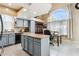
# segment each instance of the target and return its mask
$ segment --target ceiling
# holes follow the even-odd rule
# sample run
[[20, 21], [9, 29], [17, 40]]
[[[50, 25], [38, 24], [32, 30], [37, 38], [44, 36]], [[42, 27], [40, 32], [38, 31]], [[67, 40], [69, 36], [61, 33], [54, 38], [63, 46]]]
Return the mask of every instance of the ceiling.
[[[66, 9], [66, 7], [70, 4], [66, 3], [0, 3], [0, 13], [6, 14], [10, 15], [15, 16], [18, 18], [29, 18], [27, 19], [34, 17], [38, 18], [36, 19], [40, 19], [44, 20], [48, 19], [49, 15], [50, 12], [60, 8], [62, 8]], [[9, 9], [6, 9], [7, 8]]]
[[[51, 4], [50, 3], [33, 3], [29, 6], [29, 8], [27, 8], [27, 11], [24, 11], [22, 14], [20, 12], [19, 15], [20, 17], [24, 17], [27, 16], [28, 17], [30, 16], [30, 17], [36, 17], [36, 16], [42, 15], [48, 13], [51, 8]], [[21, 15], [20, 14], [21, 14]]]
[[21, 17], [22, 18], [26, 18], [30, 16], [30, 17], [34, 17], [44, 14], [48, 13], [51, 8], [51, 4], [49, 3], [0, 3], [0, 13], [9, 14], [9, 15], [16, 16], [20, 18]]
[[26, 7], [28, 7], [26, 6], [30, 4], [26, 3], [0, 3], [0, 7], [1, 6], [12, 9], [16, 11], [19, 11], [21, 8]]

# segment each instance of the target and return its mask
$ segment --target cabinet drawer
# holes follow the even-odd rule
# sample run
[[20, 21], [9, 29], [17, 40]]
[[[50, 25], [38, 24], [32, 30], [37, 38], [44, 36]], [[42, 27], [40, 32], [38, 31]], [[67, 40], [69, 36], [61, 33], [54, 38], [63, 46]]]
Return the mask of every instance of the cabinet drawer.
[[41, 43], [34, 41], [34, 44], [36, 44], [40, 46], [41, 46]]
[[41, 42], [41, 40], [37, 38], [34, 38], [34, 42], [42, 43]]

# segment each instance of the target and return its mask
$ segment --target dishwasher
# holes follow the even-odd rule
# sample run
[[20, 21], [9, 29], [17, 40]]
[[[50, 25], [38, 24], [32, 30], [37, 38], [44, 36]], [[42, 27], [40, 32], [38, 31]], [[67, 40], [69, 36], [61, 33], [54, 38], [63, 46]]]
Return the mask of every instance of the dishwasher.
[[15, 44], [17, 44], [21, 43], [21, 33], [15, 33]]

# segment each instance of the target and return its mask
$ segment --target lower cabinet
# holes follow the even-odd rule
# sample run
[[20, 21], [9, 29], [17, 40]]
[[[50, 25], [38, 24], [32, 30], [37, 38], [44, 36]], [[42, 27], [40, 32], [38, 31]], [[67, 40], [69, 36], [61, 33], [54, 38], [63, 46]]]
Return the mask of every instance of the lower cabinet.
[[29, 40], [27, 38], [29, 37], [22, 35], [21, 38], [21, 45], [24, 50], [28, 50], [27, 48], [28, 46], [27, 47], [28, 43], [27, 41]]
[[23, 49], [27, 51], [31, 54], [33, 54], [33, 38], [26, 36], [22, 35], [21, 38], [21, 45]]
[[22, 34], [21, 38], [21, 42], [22, 48], [28, 52], [32, 55], [36, 56], [40, 56], [41, 54], [41, 41], [28, 36], [23, 36]]
[[0, 46], [4, 45], [3, 46], [9, 45], [8, 44], [8, 35], [3, 35], [1, 40], [0, 41]]
[[33, 38], [29, 37], [27, 43], [28, 41], [28, 52], [31, 54], [33, 54]]
[[23, 49], [28, 50], [27, 48], [28, 46], [28, 40], [26, 35], [25, 38], [24, 43], [25, 41], [24, 46], [25, 48]]
[[2, 39], [0, 41], [0, 46], [3, 46], [1, 45], [6, 46], [7, 46], [11, 44], [15, 44], [15, 34], [13, 33], [11, 34], [3, 34]]
[[8, 43], [9, 44], [15, 44], [15, 34], [13, 33], [11, 34], [9, 34]]
[[25, 40], [23, 34], [21, 37], [21, 45], [24, 50], [25, 46], [24, 48], [25, 45], [24, 42]]
[[7, 44], [8, 46], [8, 35], [3, 35], [2, 38], [2, 45], [6, 46]]
[[41, 54], [41, 48], [40, 43], [36, 42], [34, 42], [34, 51], [33, 55], [36, 56], [40, 56]]
[[49, 36], [47, 39], [47, 37], [42, 39], [40, 38], [36, 38], [28, 36], [25, 35], [24, 37], [22, 34], [21, 38], [22, 36], [21, 40], [21, 44], [24, 50], [30, 53], [31, 55], [36, 56], [49, 56], [50, 54], [49, 39]]

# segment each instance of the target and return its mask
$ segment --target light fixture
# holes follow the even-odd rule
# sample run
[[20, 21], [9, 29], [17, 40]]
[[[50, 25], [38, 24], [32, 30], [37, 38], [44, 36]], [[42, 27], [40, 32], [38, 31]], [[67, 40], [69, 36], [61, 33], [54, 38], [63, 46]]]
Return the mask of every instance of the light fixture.
[[13, 4], [9, 3], [7, 4], [10, 6]]
[[14, 19], [16, 19], [16, 16], [14, 16]]
[[37, 12], [33, 12], [33, 14], [37, 14]]
[[7, 11], [10, 9], [6, 8], [4, 9]]
[[26, 11], [25, 7], [23, 10], [24, 11]]
[[23, 18], [28, 18], [26, 16]]

